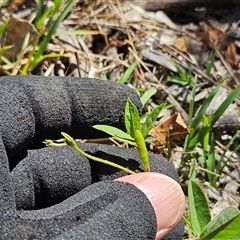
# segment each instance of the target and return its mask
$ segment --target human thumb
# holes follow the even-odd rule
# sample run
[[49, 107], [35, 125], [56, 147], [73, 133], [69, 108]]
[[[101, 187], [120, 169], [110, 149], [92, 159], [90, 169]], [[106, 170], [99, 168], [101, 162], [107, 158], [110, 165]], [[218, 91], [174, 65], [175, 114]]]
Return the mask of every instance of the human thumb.
[[163, 174], [154, 172], [145, 172], [126, 176], [116, 179], [116, 181], [128, 182], [134, 185], [138, 188], [143, 192], [144, 192], [151, 203], [155, 211], [157, 222], [157, 227], [156, 240], [160, 239], [172, 230], [181, 220], [185, 210], [185, 199], [184, 194], [180, 186], [176, 181], [169, 177]]

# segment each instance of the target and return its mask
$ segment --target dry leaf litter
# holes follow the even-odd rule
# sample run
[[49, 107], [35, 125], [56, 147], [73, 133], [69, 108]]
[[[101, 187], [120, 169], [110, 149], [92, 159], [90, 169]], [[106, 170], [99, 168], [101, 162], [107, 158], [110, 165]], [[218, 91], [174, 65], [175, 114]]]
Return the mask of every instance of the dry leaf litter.
[[[240, 36], [240, 8], [196, 8], [188, 8], [183, 6], [181, 11], [170, 12], [156, 9], [155, 4], [151, 12], [140, 7], [146, 1], [137, 1], [129, 2], [113, 0], [78, 1], [66, 19], [62, 22], [57, 30], [57, 34], [47, 46], [46, 53], [66, 53], [65, 57], [43, 60], [33, 72], [33, 74], [85, 77], [107, 78], [111, 81], [116, 81], [124, 72], [128, 66], [136, 60], [140, 63], [127, 83], [131, 87], [144, 88], [157, 87], [157, 93], [151, 98], [146, 107], [147, 111], [151, 111], [160, 103], [167, 102], [176, 105], [173, 109], [162, 112], [150, 134], [158, 139], [158, 144], [149, 146], [150, 150], [160, 154], [167, 154], [162, 144], [169, 142], [173, 147], [170, 161], [174, 164], [183, 180], [183, 190], [187, 185], [187, 168], [179, 168], [183, 151], [183, 140], [188, 132], [186, 125], [188, 121], [188, 110], [191, 97], [191, 87], [168, 82], [166, 77], [177, 75], [177, 69], [173, 61], [178, 64], [186, 74], [190, 69], [193, 77], [198, 79], [195, 102], [195, 113], [211, 91], [221, 80], [226, 79], [223, 85], [207, 110], [207, 114], [212, 114], [228, 95], [230, 91], [240, 84], [239, 58]], [[1, 63], [1, 74], [5, 75], [3, 69], [10, 70], [12, 74], [20, 74], [22, 66], [27, 63], [26, 57], [38, 33], [32, 24], [36, 14], [36, 1], [15, 0], [1, 8], [1, 25], [6, 19], [11, 18], [4, 36], [1, 40], [1, 45], [13, 45], [14, 47], [4, 52], [3, 56], [13, 61], [19, 53], [24, 55], [17, 70], [12, 65]], [[217, 189], [210, 186], [202, 176], [203, 170], [200, 165], [196, 166], [201, 184], [209, 200], [212, 215], [216, 216], [221, 210], [231, 205], [239, 207], [240, 199], [240, 152], [234, 153], [228, 151], [229, 162], [220, 178]], [[217, 143], [216, 148], [216, 157], [220, 156], [229, 140], [240, 128], [239, 97], [227, 110], [214, 127], [214, 132]], [[216, 56], [210, 76], [206, 74], [206, 66], [215, 50]], [[91, 34], [73, 35], [60, 34], [65, 31], [82, 30], [92, 30]], [[29, 43], [27, 48], [22, 51], [21, 47], [26, 33], [30, 33]], [[53, 5], [53, 1], [45, 1], [45, 9]], [[239, 138], [233, 148], [239, 145]], [[115, 141], [119, 146], [123, 145]], [[201, 148], [197, 149], [201, 154]]]

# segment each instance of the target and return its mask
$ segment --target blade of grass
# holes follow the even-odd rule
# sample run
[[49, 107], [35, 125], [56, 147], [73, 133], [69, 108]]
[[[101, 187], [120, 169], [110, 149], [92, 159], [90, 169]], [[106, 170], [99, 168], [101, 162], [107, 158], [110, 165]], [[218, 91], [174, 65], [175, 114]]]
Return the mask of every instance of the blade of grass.
[[20, 53], [18, 55], [15, 63], [13, 69], [16, 69], [22, 67], [20, 66], [21, 62], [21, 61], [24, 55], [26, 47], [27, 47], [30, 39], [30, 33], [28, 32], [25, 36], [23, 42]]
[[211, 172], [214, 173], [215, 171], [216, 161], [215, 157], [215, 153], [214, 149], [215, 143], [213, 134], [212, 134], [210, 142], [210, 148], [209, 150], [207, 164], [207, 168], [210, 172], [207, 172], [209, 182], [211, 186], [215, 187], [215, 183], [214, 181], [215, 175], [210, 173]]
[[120, 78], [117, 82], [121, 84], [123, 84], [127, 82], [127, 81], [130, 77], [134, 71], [138, 63], [137, 61], [136, 61], [132, 63], [124, 73], [122, 77], [120, 77]]
[[[53, 7], [48, 8], [46, 11], [45, 11], [42, 13], [43, 14], [39, 16], [37, 20], [36, 18], [34, 25], [36, 28], [37, 29], [39, 30], [44, 24], [44, 22], [46, 19], [51, 13], [53, 9]], [[39, 3], [38, 5], [40, 5]]]
[[209, 95], [202, 105], [201, 107], [194, 118], [194, 120], [192, 122], [191, 127], [192, 131], [190, 133], [190, 140], [193, 137], [198, 129], [198, 127], [208, 107], [212, 101], [212, 100], [218, 91], [219, 89], [222, 85], [222, 83], [221, 83], [217, 85]]
[[44, 39], [41, 43], [39, 47], [39, 49], [36, 54], [30, 65], [30, 70], [32, 70], [37, 64], [40, 61], [45, 50], [52, 37], [59, 25], [64, 19], [70, 11], [72, 8], [75, 2], [74, 0], [69, 0], [68, 4], [67, 4], [62, 12], [56, 20], [51, 28]]
[[213, 66], [215, 61], [216, 51], [214, 51], [209, 62], [207, 64], [206, 69], [206, 73], [209, 77], [210, 76], [211, 70]]
[[[210, 137], [210, 128], [208, 128], [210, 121], [210, 117], [206, 116], [204, 116], [203, 123], [204, 128], [205, 128], [209, 129], [209, 131], [205, 131], [205, 134], [203, 135], [201, 140], [200, 141], [202, 142], [202, 146], [205, 150], [209, 144]], [[202, 140], [204, 141], [201, 141]]]
[[[225, 155], [226, 157], [226, 152], [229, 150], [230, 146], [234, 143], [236, 139], [240, 137], [240, 130], [238, 130], [230, 140], [226, 147], [225, 147], [223, 152], [220, 157], [220, 158], [217, 163], [216, 168], [216, 174], [217, 172], [220, 176], [222, 173], [224, 168], [227, 164], [228, 160], [224, 161]], [[214, 181], [216, 182], [218, 181], [219, 177], [215, 176], [215, 177]], [[237, 148], [238, 149], [240, 146], [237, 147]]]
[[43, 6], [44, 0], [39, 0], [36, 7], [36, 15], [34, 23], [35, 27], [37, 26], [35, 25], [38, 21], [42, 15]]
[[1, 38], [8, 24], [9, 20], [9, 19], [4, 22], [4, 23], [0, 28], [0, 38]]
[[63, 3], [63, 0], [54, 0], [54, 6], [49, 16], [51, 17], [49, 18], [47, 23], [46, 28], [48, 30], [52, 27], [54, 22], [56, 21], [56, 17], [61, 11], [60, 9]]
[[54, 34], [54, 36], [70, 35], [95, 35], [100, 33], [99, 31], [87, 30], [81, 29], [83, 30], [78, 30], [66, 31], [62, 31]]
[[187, 124], [188, 128], [189, 129], [190, 129], [192, 125], [192, 121], [194, 108], [195, 102], [196, 91], [197, 85], [197, 78], [195, 78], [195, 80], [193, 84], [193, 88], [192, 90], [190, 102], [189, 109], [189, 115], [188, 126]]
[[164, 103], [162, 104], [161, 104], [157, 107], [149, 114], [146, 117], [146, 119], [144, 123], [141, 128], [141, 132], [142, 132], [144, 138], [146, 138], [146, 137], [148, 133], [152, 127], [159, 114], [163, 109], [167, 109], [173, 106], [173, 105], [168, 104]]
[[69, 56], [68, 55], [67, 53], [61, 53], [63, 54], [59, 53], [51, 53], [49, 54], [45, 54], [41, 57], [42, 58], [38, 60], [40, 61], [36, 61], [37, 64], [45, 59], [50, 58], [48, 59], [52, 58], [65, 57]]
[[144, 92], [144, 93], [141, 97], [140, 99], [143, 106], [145, 106], [145, 105], [152, 96], [156, 94], [157, 90], [155, 87], [153, 87], [151, 88]]
[[223, 114], [225, 111], [229, 106], [237, 97], [239, 94], [240, 96], [240, 83], [228, 96], [225, 100], [218, 108], [213, 115], [211, 123], [212, 128], [214, 125]]

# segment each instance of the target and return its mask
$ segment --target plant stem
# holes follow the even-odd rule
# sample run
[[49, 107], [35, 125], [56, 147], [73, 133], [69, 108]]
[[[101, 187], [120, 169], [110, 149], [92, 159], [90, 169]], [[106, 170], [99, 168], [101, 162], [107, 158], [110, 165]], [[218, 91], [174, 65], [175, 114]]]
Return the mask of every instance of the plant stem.
[[93, 156], [89, 154], [88, 154], [79, 148], [76, 143], [74, 139], [67, 134], [62, 132], [63, 133], [61, 133], [66, 140], [66, 143], [70, 146], [80, 154], [90, 159], [101, 163], [106, 164], [119, 169], [125, 171], [125, 172], [130, 174], [134, 174], [135, 172], [115, 163]]

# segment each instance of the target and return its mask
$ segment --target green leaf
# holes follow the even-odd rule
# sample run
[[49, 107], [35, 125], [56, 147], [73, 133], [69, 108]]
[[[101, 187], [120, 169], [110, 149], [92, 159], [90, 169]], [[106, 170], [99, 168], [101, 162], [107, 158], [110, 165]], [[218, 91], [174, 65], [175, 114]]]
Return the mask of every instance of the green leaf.
[[215, 61], [216, 52], [215, 50], [211, 57], [210, 61], [207, 63], [206, 69], [206, 73], [209, 77], [210, 76], [211, 70], [213, 66]]
[[[229, 160], [229, 158], [228, 158], [225, 160], [226, 153], [230, 148], [235, 141], [236, 139], [240, 137], [240, 130], [238, 130], [230, 140], [227, 145], [226, 147], [225, 145], [223, 152], [220, 157], [220, 159], [218, 159], [217, 165], [215, 169], [216, 169], [216, 173], [221, 174], [222, 174], [224, 168], [227, 164]], [[238, 145], [234, 151], [233, 152], [239, 151], [238, 150], [240, 147], [240, 145]], [[215, 176], [215, 182], [218, 181], [220, 177]]]
[[145, 105], [151, 97], [155, 94], [156, 94], [157, 90], [155, 87], [153, 87], [151, 88], [144, 92], [144, 93], [141, 97], [140, 99], [143, 106], [145, 106]]
[[104, 125], [98, 124], [100, 125], [95, 125], [92, 127], [98, 130], [102, 131], [114, 137], [121, 138], [119, 139], [127, 140], [133, 142], [134, 140], [130, 135], [119, 129], [118, 128], [106, 125]]
[[149, 156], [148, 153], [144, 139], [144, 138], [140, 130], [136, 129], [135, 134], [135, 140], [137, 144], [139, 154], [143, 164], [144, 170], [145, 172], [149, 172], [150, 170]]
[[[197, 77], [194, 82], [193, 80], [193, 87], [191, 95], [190, 103], [189, 108], [189, 118], [188, 125], [187, 125], [189, 130], [190, 129], [191, 129], [193, 115], [194, 113], [195, 100], [197, 85]], [[187, 144], [185, 143], [184, 143], [185, 145]]]
[[189, 179], [194, 179], [192, 180], [196, 179], [196, 166], [195, 162], [196, 160], [195, 159], [191, 159], [190, 168], [189, 175]]
[[167, 76], [167, 80], [170, 82], [176, 83], [184, 86], [189, 84], [189, 82], [188, 82], [184, 79], [176, 77], [177, 76], [171, 77], [172, 76], [168, 77]]
[[[202, 140], [201, 143], [202, 141], [202, 146], [205, 150], [209, 144], [210, 136], [210, 128], [209, 131], [207, 131], [204, 135], [201, 140]], [[206, 128], [208, 128], [210, 121], [210, 117], [206, 116], [204, 116], [203, 122], [203, 126]]]
[[128, 133], [131, 137], [135, 139], [135, 132], [136, 130], [140, 130], [141, 131], [140, 121], [140, 117], [138, 113], [138, 111], [136, 107], [132, 102], [130, 99], [128, 99], [126, 104], [124, 117], [125, 127]]
[[212, 117], [211, 126], [213, 126], [223, 114], [225, 111], [229, 106], [237, 97], [239, 94], [240, 96], [240, 83], [228, 96], [225, 100], [219, 107], [215, 112]]
[[189, 211], [189, 216], [191, 224], [192, 227], [197, 236], [201, 236], [200, 235], [205, 226], [210, 222], [211, 218], [209, 207], [207, 200], [203, 191], [196, 181], [192, 180], [189, 181], [188, 189], [188, 193]]
[[155, 143], [156, 141], [156, 139], [151, 137], [147, 137], [146, 139], [145, 137], [145, 142], [148, 143]]
[[164, 104], [161, 104], [157, 107], [149, 114], [146, 117], [146, 119], [143, 125], [142, 126], [141, 131], [143, 135], [143, 136], [145, 139], [149, 131], [152, 127], [154, 123], [160, 112], [164, 109], [166, 109], [171, 107], [174, 105], [167, 105], [166, 103], [162, 103]]
[[95, 35], [100, 33], [101, 32], [90, 30], [85, 30], [81, 29], [83, 30], [78, 30], [66, 31], [62, 31], [55, 34], [54, 35], [54, 36], [69, 35]]
[[235, 240], [240, 239], [240, 227], [239, 229], [240, 223], [240, 213], [238, 209], [234, 207], [227, 207], [218, 215], [210, 222], [207, 225], [203, 230], [200, 236], [200, 240], [210, 240], [208, 239], [214, 240], [233, 239]]
[[214, 136], [215, 135], [211, 134], [210, 145], [209, 154], [208, 152], [207, 169], [211, 172], [207, 172], [209, 183], [210, 181], [211, 186], [215, 187], [214, 184], [215, 186], [214, 178], [215, 180], [215, 176], [214, 174], [216, 167], [215, 150], [215, 143]]
[[[191, 129], [192, 129], [189, 135], [188, 141], [190, 142], [195, 136], [195, 135], [198, 130], [199, 125], [204, 115], [205, 114], [208, 107], [221, 86], [222, 86], [222, 83], [221, 83], [217, 85], [209, 95], [202, 105], [198, 112], [196, 114], [193, 121], [192, 120]], [[185, 146], [187, 147], [186, 149], [190, 146]]]
[[0, 47], [0, 53], [2, 53], [2, 52], [10, 49], [14, 47], [11, 45], [5, 45], [7, 46]]
[[188, 145], [188, 149], [193, 149], [191, 148], [197, 147], [195, 146], [199, 143], [203, 143], [203, 140], [205, 137], [210, 131], [210, 127], [208, 126], [203, 126], [205, 127], [200, 128], [196, 134], [193, 138], [190, 138], [192, 139], [187, 142], [189, 142]]
[[134, 71], [134, 70], [136, 67], [138, 63], [137, 61], [136, 61], [132, 63], [124, 73], [122, 77], [119, 78], [117, 82], [123, 84], [127, 82], [127, 81], [130, 77]]
[[44, 22], [48, 16], [52, 13], [53, 7], [51, 7], [47, 9], [43, 12], [42, 13], [42, 8], [41, 4], [43, 4], [39, 2], [37, 6], [38, 6], [37, 9], [37, 14], [36, 19], [34, 23], [34, 25], [38, 30], [43, 26]]
[[1, 38], [9, 22], [9, 18], [8, 20], [4, 22], [4, 23], [0, 28], [0, 38]]
[[63, 57], [67, 57], [69, 55], [66, 53], [52, 53], [48, 54], [45, 54], [43, 55], [38, 59], [36, 61], [37, 64], [46, 59], [57, 58]]

